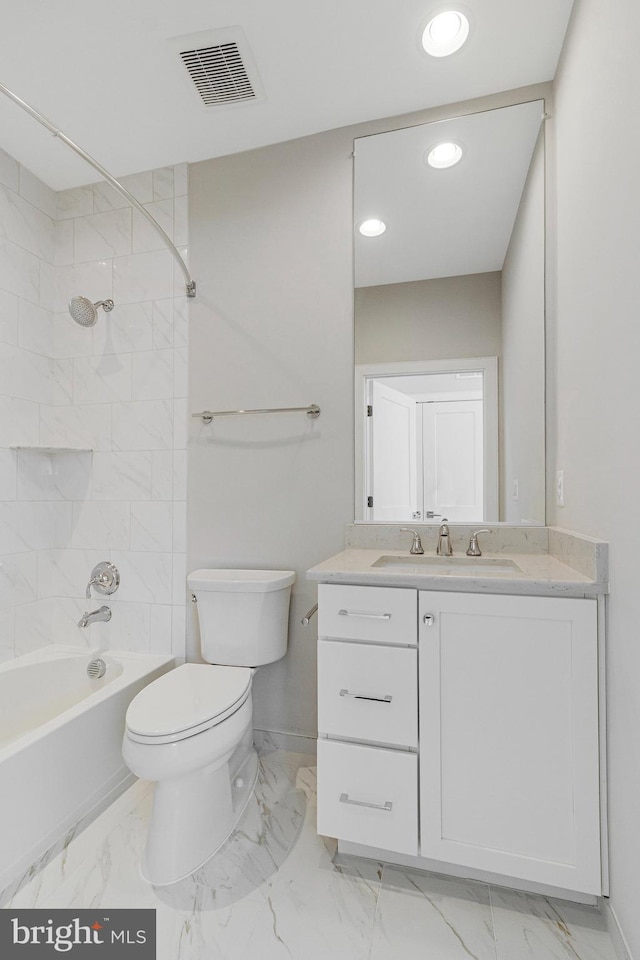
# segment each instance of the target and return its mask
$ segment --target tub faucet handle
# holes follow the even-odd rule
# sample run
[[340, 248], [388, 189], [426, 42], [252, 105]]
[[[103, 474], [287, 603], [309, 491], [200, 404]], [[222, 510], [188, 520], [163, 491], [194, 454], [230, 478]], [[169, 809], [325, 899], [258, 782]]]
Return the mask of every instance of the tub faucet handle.
[[103, 561], [96, 565], [91, 572], [91, 576], [86, 589], [86, 599], [91, 599], [91, 586], [95, 587], [96, 592], [104, 596], [112, 595], [118, 588], [120, 583], [120, 575], [115, 565], [108, 561]]
[[99, 577], [92, 577], [89, 581], [86, 588], [85, 596], [86, 600], [91, 598], [91, 587], [96, 584], [101, 582]]

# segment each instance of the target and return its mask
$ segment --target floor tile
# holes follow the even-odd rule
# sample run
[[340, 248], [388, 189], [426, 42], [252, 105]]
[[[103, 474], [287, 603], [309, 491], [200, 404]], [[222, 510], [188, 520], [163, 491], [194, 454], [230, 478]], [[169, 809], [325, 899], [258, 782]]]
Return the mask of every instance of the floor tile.
[[432, 957], [440, 960], [496, 960], [488, 885], [468, 881], [459, 881], [396, 867], [384, 866], [379, 897], [370, 960], [394, 960], [400, 956], [404, 960], [425, 960]]
[[255, 944], [256, 952], [246, 956], [274, 960], [280, 955], [280, 947], [284, 944], [290, 957], [310, 960], [368, 960], [380, 882], [379, 871], [369, 868], [362, 870], [356, 865], [332, 862], [336, 847], [335, 841], [327, 841], [316, 834], [316, 798], [314, 794], [308, 801], [304, 827], [297, 842], [277, 874], [261, 890], [272, 910], [275, 938], [266, 949]]
[[612, 943], [607, 933], [604, 917], [597, 908], [574, 904], [567, 901], [530, 895], [492, 886], [490, 891], [496, 939], [498, 960], [617, 960]]
[[468, 881], [461, 881], [337, 853], [337, 843], [316, 833], [316, 772], [313, 757], [270, 748], [261, 757], [257, 787], [233, 834], [216, 855], [189, 879], [166, 887], [151, 887], [139, 873], [152, 801], [152, 785], [139, 781], [83, 830], [70, 833], [56, 854], [50, 854], [4, 905], [28, 907], [148, 907], [157, 909], [158, 960], [616, 960], [601, 916], [597, 910]]

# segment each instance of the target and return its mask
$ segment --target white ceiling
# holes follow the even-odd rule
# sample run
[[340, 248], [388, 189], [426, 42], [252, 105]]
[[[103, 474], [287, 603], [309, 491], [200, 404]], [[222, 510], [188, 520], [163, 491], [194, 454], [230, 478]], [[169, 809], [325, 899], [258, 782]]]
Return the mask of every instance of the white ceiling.
[[[355, 143], [354, 213], [356, 225], [369, 218], [382, 219], [387, 225], [387, 231], [379, 237], [367, 238], [355, 233], [355, 286], [360, 287], [498, 271], [502, 268], [543, 116], [544, 102], [539, 100], [358, 139]], [[447, 169], [432, 169], [425, 161], [426, 153], [443, 140], [461, 144], [464, 153], [459, 163]]]
[[[147, 0], [0, 0], [0, 81], [24, 99], [117, 176], [184, 161], [190, 162], [249, 149], [369, 119], [395, 115], [549, 80], [554, 74], [573, 0], [465, 0], [462, 6], [471, 21], [471, 37], [463, 49], [449, 58], [429, 58], [419, 47], [420, 25], [443, 4], [426, 0]], [[212, 29], [241, 26], [257, 68], [266, 99], [245, 106], [203, 107], [178, 56], [174, 38]], [[95, 172], [4, 97], [0, 97], [0, 146], [56, 190], [96, 180]]]

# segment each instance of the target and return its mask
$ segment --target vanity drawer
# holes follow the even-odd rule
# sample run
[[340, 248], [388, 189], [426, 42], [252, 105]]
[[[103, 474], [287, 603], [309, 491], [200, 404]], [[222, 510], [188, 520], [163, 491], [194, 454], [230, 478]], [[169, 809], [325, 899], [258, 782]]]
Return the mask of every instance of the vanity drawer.
[[417, 747], [417, 650], [403, 647], [393, 647], [325, 640], [318, 643], [318, 728], [321, 733], [344, 738], [372, 741], [407, 747]]
[[417, 641], [417, 591], [412, 589], [328, 584], [318, 584], [318, 636], [364, 640], [370, 642], [416, 646]]
[[414, 855], [418, 853], [417, 755], [378, 748], [318, 739], [318, 796], [317, 827], [319, 834], [392, 851]]

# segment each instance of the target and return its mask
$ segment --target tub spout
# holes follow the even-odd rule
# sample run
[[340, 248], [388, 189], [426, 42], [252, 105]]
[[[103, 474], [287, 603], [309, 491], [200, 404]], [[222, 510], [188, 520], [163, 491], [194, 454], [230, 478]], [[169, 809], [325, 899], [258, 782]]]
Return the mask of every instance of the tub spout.
[[78, 626], [84, 628], [94, 622], [105, 621], [110, 621], [112, 614], [111, 609], [105, 605], [104, 605], [97, 610], [90, 612], [85, 612], [78, 622]]

